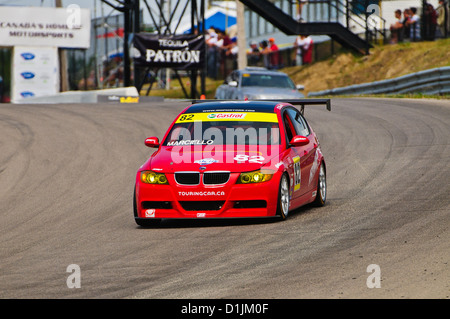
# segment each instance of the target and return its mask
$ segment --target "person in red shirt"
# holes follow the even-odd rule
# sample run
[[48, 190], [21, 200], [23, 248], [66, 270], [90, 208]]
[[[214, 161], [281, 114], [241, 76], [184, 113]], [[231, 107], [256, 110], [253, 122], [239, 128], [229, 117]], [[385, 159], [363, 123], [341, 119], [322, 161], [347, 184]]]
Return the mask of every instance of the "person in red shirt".
[[282, 63], [281, 62], [281, 57], [280, 55], [278, 46], [275, 44], [275, 40], [274, 38], [270, 38], [269, 40], [270, 58], [270, 62], [271, 68], [276, 69], [280, 68]]
[[300, 35], [300, 39], [298, 41], [298, 45], [301, 50], [302, 56], [302, 64], [308, 64], [312, 63], [313, 39], [308, 35]]

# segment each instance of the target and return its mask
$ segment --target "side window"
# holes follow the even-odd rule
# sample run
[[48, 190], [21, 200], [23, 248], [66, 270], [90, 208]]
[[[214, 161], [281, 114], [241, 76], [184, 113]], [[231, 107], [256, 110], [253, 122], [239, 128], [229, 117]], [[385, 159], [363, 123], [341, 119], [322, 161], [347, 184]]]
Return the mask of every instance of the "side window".
[[293, 128], [292, 122], [287, 112], [284, 112], [283, 118], [283, 122], [287, 137], [288, 141], [286, 142], [290, 142], [295, 135], [294, 126]]
[[286, 112], [289, 116], [294, 127], [296, 133], [295, 135], [307, 136], [311, 134], [308, 127], [300, 113], [298, 111], [289, 108]]

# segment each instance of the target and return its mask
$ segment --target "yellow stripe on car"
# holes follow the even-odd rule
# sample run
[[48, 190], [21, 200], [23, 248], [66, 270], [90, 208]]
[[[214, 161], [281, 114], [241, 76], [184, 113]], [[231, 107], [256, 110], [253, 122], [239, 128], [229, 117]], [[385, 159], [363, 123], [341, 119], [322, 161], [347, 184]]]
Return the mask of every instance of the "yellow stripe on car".
[[181, 114], [175, 123], [193, 122], [198, 121], [204, 122], [211, 121], [237, 121], [260, 122], [268, 122], [277, 123], [278, 121], [276, 113], [250, 112], [212, 112], [210, 113], [191, 113]]

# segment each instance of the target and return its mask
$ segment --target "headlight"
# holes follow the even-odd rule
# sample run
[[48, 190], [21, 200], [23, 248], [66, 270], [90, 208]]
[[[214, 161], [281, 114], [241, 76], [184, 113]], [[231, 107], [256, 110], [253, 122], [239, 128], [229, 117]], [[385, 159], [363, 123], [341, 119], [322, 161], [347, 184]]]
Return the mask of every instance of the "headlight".
[[265, 170], [258, 170], [256, 171], [249, 172], [243, 173], [241, 173], [237, 181], [237, 184], [241, 184], [258, 183], [269, 181], [272, 177], [274, 172], [273, 171]]
[[141, 182], [148, 184], [168, 184], [168, 181], [166, 177], [163, 173], [158, 173], [151, 171], [142, 171], [140, 175]]

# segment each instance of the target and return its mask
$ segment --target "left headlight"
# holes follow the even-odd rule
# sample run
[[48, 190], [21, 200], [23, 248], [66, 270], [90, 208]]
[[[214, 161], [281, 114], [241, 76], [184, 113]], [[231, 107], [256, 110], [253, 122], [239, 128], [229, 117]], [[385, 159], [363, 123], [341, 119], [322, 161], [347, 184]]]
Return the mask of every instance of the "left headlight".
[[163, 173], [158, 173], [151, 171], [142, 171], [140, 175], [140, 178], [141, 182], [148, 184], [158, 184], [162, 185], [164, 184], [168, 184], [168, 181], [166, 177]]
[[256, 171], [249, 172], [243, 173], [241, 173], [236, 183], [239, 184], [259, 183], [269, 181], [272, 177], [274, 172], [266, 170], [258, 170]]

